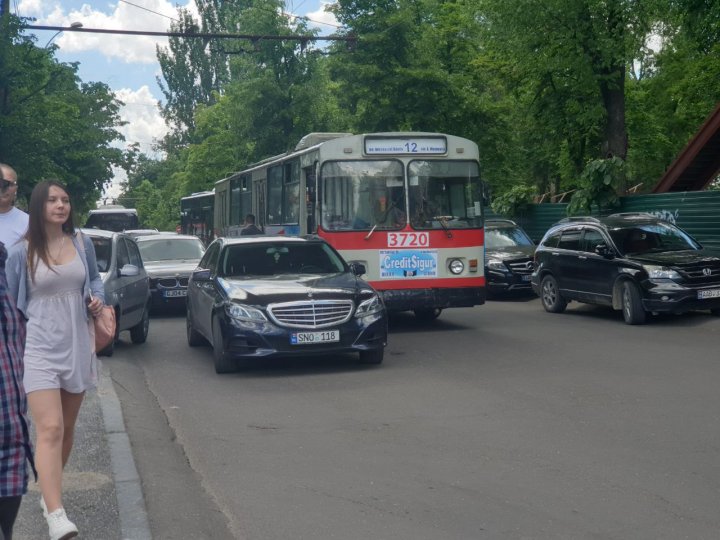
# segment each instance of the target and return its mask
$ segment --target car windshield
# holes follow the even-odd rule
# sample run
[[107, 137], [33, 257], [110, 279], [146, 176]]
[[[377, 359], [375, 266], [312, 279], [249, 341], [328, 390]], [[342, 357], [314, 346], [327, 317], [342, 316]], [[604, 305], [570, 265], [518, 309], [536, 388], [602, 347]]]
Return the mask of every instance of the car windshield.
[[319, 242], [286, 242], [281, 243], [258, 243], [234, 245], [227, 246], [220, 257], [219, 276], [271, 276], [285, 274], [328, 274], [346, 272], [346, 266], [337, 253], [325, 243]]
[[499, 228], [488, 228], [485, 232], [485, 248], [498, 249], [522, 246], [534, 246], [532, 240], [527, 236], [523, 230], [518, 227], [503, 227]]
[[165, 239], [150, 239], [137, 242], [142, 258], [144, 262], [150, 262], [172, 260], [199, 260], [205, 251], [202, 242], [196, 238], [181, 238], [173, 239], [167, 238]]
[[99, 272], [107, 272], [111, 261], [112, 245], [112, 241], [110, 238], [96, 237], [92, 237], [91, 239], [94, 246], [98, 269]]
[[651, 252], [658, 252], [692, 250], [702, 249], [695, 241], [682, 230], [668, 223], [650, 223], [648, 224], [641, 224], [609, 230], [613, 241], [623, 254], [641, 254]]

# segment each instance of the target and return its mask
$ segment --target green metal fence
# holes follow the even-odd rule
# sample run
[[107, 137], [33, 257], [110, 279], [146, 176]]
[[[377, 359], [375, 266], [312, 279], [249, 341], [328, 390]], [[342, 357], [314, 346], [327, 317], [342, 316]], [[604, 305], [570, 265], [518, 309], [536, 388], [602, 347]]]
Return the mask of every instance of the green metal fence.
[[[614, 212], [647, 212], [674, 223], [688, 232], [706, 247], [720, 249], [720, 191], [694, 191], [644, 195], [626, 196], [620, 198], [620, 207]], [[567, 204], [563, 203], [530, 204], [521, 214], [513, 219], [524, 228], [533, 240], [539, 241], [550, 226], [567, 215]], [[486, 219], [498, 216], [488, 209], [486, 213]]]

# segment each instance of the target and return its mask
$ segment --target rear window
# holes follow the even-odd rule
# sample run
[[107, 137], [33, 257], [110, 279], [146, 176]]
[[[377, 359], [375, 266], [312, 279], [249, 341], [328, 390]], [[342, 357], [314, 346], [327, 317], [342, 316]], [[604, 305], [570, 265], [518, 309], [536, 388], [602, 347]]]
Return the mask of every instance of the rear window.
[[128, 229], [135, 229], [139, 228], [139, 221], [136, 212], [113, 212], [91, 213], [86, 221], [85, 228], [106, 230], [116, 232], [121, 232]]

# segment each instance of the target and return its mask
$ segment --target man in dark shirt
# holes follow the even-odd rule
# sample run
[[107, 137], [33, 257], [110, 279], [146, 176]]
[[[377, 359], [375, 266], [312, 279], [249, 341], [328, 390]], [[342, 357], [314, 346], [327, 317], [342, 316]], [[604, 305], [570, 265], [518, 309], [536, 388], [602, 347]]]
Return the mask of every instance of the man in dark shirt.
[[264, 234], [262, 230], [258, 228], [255, 224], [255, 216], [252, 214], [247, 214], [245, 221], [245, 225], [240, 233], [241, 236], [248, 235], [260, 235]]

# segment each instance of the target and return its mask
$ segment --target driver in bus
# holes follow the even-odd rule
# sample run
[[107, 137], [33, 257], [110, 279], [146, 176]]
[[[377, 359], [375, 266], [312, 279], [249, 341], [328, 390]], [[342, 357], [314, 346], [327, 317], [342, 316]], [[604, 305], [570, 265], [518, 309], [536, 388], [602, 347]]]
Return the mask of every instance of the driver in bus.
[[385, 187], [372, 186], [367, 192], [368, 196], [368, 202], [364, 209], [369, 213], [369, 220], [365, 220], [362, 216], [356, 216], [353, 224], [353, 228], [358, 229], [364, 229], [371, 228], [375, 226], [389, 228], [401, 228], [405, 226], [406, 222], [406, 215], [402, 208], [404, 205], [402, 199], [402, 189], [396, 195], [396, 199], [392, 199], [392, 193]]

